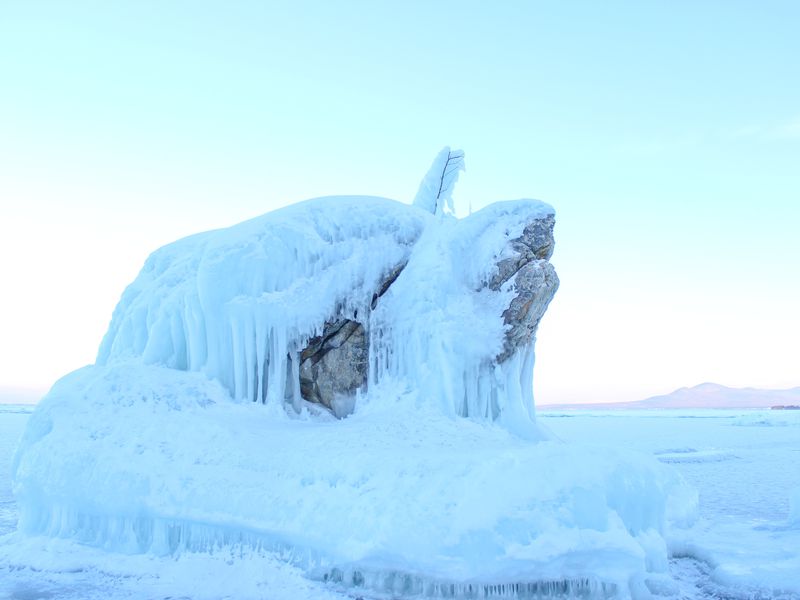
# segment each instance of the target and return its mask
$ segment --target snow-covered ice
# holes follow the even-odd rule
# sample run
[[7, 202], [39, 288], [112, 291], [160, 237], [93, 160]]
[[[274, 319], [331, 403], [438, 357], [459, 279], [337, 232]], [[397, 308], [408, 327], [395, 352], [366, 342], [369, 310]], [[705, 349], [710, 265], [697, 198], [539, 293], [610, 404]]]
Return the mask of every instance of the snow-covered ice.
[[[793, 416], [766, 411], [599, 411], [566, 413], [541, 413], [538, 418], [568, 444], [630, 448], [657, 457], [669, 453], [702, 453], [714, 449], [738, 456], [737, 460], [684, 462], [671, 464], [699, 493], [699, 519], [694, 527], [677, 530], [681, 537], [673, 537], [669, 543], [692, 541], [683, 548], [673, 548], [669, 566], [670, 580], [665, 580], [663, 598], [764, 598], [800, 598], [800, 579], [792, 563], [800, 555], [795, 501], [800, 487], [800, 472], [796, 467], [797, 441], [795, 425], [746, 429], [744, 434], [736, 423], [739, 419], [771, 421], [791, 420]], [[28, 416], [26, 412], [0, 412], [0, 475], [0, 494], [8, 498], [6, 526], [0, 530], [0, 598], [133, 599], [177, 597], [303, 599], [346, 598], [331, 585], [309, 580], [290, 553], [221, 549], [207, 553], [182, 553], [178, 557], [108, 552], [67, 539], [11, 534], [9, 522], [14, 519], [8, 476], [11, 449]], [[782, 572], [785, 590], [775, 586], [776, 576]]]
[[690, 527], [673, 527], [666, 535], [673, 560], [672, 574], [698, 580], [682, 592], [689, 597], [730, 598], [800, 598], [800, 528], [797, 523], [798, 491], [800, 484], [798, 457], [800, 450], [800, 411], [738, 410], [661, 410], [549, 412], [539, 416], [558, 436], [570, 443], [591, 440], [597, 443], [624, 446], [650, 454], [675, 466], [688, 483], [699, 490], [699, 519]]
[[419, 400], [417, 392], [382, 391], [385, 402], [368, 404], [343, 422], [279, 416], [259, 404], [234, 402], [222, 386], [200, 374], [135, 363], [87, 367], [60, 380], [30, 419], [15, 466], [21, 530], [27, 534], [66, 537], [116, 552], [173, 555], [239, 545], [292, 554], [292, 564], [316, 579], [343, 578], [341, 583], [380, 591], [387, 587], [406, 592], [436, 591], [439, 585], [479, 586], [553, 583], [626, 594], [644, 587], [646, 578], [663, 578], [668, 565], [663, 533], [667, 518], [680, 522], [691, 517], [692, 497], [674, 471], [645, 456], [614, 450], [590, 450], [556, 441], [530, 442], [499, 427], [451, 417]]

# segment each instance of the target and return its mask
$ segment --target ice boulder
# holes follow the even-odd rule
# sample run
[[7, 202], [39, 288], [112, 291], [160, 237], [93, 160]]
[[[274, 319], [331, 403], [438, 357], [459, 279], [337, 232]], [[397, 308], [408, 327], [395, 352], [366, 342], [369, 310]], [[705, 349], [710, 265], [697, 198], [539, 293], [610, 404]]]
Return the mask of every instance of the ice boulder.
[[552, 439], [536, 422], [532, 391], [535, 331], [559, 283], [552, 265], [554, 210], [537, 200], [500, 201], [460, 220], [451, 215], [453, 185], [463, 165], [463, 153], [446, 150], [438, 156], [412, 205], [374, 197], [329, 197], [302, 202], [226, 229], [194, 235], [157, 250], [121, 297], [94, 364], [61, 378], [32, 415], [12, 465], [22, 533], [69, 537], [116, 552], [178, 554], [239, 545], [280, 551], [311, 577], [380, 594], [455, 597], [646, 597], [666, 576], [667, 552], [663, 534], [670, 521], [687, 518], [687, 490], [671, 468], [647, 456], [568, 445]]

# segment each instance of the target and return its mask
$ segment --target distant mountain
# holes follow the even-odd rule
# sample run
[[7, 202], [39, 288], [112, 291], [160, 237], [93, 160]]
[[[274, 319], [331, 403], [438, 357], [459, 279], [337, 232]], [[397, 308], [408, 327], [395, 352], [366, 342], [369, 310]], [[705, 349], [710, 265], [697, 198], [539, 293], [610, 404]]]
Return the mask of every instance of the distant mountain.
[[732, 388], [712, 383], [704, 383], [690, 388], [684, 387], [665, 395], [654, 396], [646, 399], [632, 402], [581, 404], [562, 404], [544, 405], [539, 408], [554, 409], [680, 409], [713, 408], [721, 409], [728, 408], [770, 408], [774, 406], [783, 406], [800, 405], [800, 387], [782, 390], [770, 390], [751, 388]]
[[46, 393], [47, 389], [34, 389], [5, 386], [0, 386], [0, 404], [36, 404]]

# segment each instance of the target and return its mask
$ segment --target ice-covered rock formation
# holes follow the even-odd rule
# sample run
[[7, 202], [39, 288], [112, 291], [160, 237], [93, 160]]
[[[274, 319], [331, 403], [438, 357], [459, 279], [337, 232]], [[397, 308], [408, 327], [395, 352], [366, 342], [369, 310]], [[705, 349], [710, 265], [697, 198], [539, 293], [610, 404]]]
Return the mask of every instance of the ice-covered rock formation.
[[199, 234], [164, 247], [151, 256], [118, 305], [98, 356], [98, 365], [134, 358], [179, 369], [202, 372], [220, 381], [235, 398], [280, 405], [287, 401], [299, 412], [305, 400], [322, 405], [339, 415], [350, 413], [356, 393], [387, 377], [435, 388], [446, 413], [497, 421], [508, 411], [514, 414], [507, 425], [533, 431], [531, 391], [535, 330], [559, 283], [549, 259], [553, 248], [553, 211], [547, 204], [526, 200], [498, 203], [459, 221], [445, 214], [459, 168], [463, 168], [463, 153], [443, 150], [424, 179], [413, 206], [372, 197], [322, 198], [282, 209], [228, 229]]
[[[433, 218], [423, 212], [386, 199], [366, 197], [340, 197], [313, 200], [291, 206], [227, 229], [196, 235], [166, 246], [150, 256], [138, 278], [128, 287], [116, 309], [98, 355], [98, 364], [108, 364], [133, 358], [182, 370], [200, 371], [220, 381], [235, 398], [280, 405], [286, 401], [301, 409], [301, 363], [310, 363], [302, 375], [330, 372], [321, 352], [338, 343], [333, 332], [340, 331], [346, 319], [364, 323], [368, 317], [373, 298], [387, 276], [407, 261], [415, 242]], [[354, 392], [360, 376], [341, 373], [342, 380], [336, 385], [321, 384], [329, 401], [331, 393]], [[356, 372], [358, 361], [366, 362], [363, 351], [348, 352]], [[309, 386], [309, 399], [317, 399], [313, 386]], [[340, 360], [334, 367], [344, 367]]]
[[94, 365], [69, 374], [57, 383], [32, 416], [13, 463], [22, 532], [70, 537], [114, 551], [174, 554], [235, 544], [285, 550], [312, 578], [399, 595], [540, 597], [567, 593], [603, 597], [647, 596], [665, 575], [668, 560], [663, 535], [667, 522], [691, 514], [692, 498], [669, 467], [644, 456], [570, 446], [547, 438], [536, 424], [531, 386], [536, 328], [559, 283], [552, 266], [554, 212], [550, 206], [530, 199], [495, 203], [461, 220], [451, 216], [452, 190], [464, 153], [445, 150], [436, 160], [412, 205], [371, 197], [334, 197], [305, 201], [229, 228], [191, 236], [157, 250], [122, 296]]

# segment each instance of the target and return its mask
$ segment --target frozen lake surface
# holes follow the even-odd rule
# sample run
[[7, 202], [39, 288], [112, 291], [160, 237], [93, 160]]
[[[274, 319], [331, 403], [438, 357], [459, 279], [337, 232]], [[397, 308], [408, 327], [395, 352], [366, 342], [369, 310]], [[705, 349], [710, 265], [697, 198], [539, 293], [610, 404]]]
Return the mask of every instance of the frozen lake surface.
[[733, 519], [754, 522], [786, 520], [789, 514], [789, 493], [800, 484], [800, 411], [654, 410], [631, 411], [540, 412], [539, 417], [556, 435], [569, 442], [588, 442], [606, 445], [617, 445], [655, 455], [660, 461], [674, 465], [699, 492], [701, 515], [711, 519]]
[[16, 508], [11, 488], [10, 473], [12, 456], [18, 440], [22, 433], [24, 426], [34, 407], [28, 406], [0, 405], [0, 536], [12, 532], [16, 525]]
[[[665, 598], [779, 598], [800, 599], [800, 506], [792, 508], [791, 497], [800, 487], [800, 411], [639, 411], [539, 412], [539, 420], [565, 442], [606, 446], [618, 446], [650, 454], [678, 470], [699, 492], [701, 521], [688, 532], [676, 532], [670, 541], [672, 573], [678, 585], [659, 596]], [[0, 406], [0, 598], [32, 600], [39, 598], [139, 598], [349, 598], [308, 579], [282, 557], [260, 552], [234, 552], [230, 550], [168, 558], [112, 554], [64, 540], [38, 538], [24, 539], [15, 534], [16, 514], [9, 475], [11, 456], [32, 407]]]

